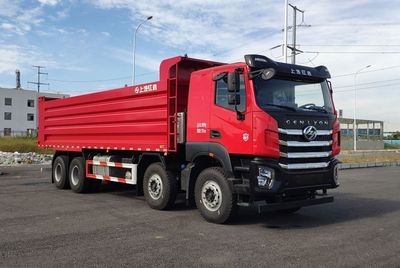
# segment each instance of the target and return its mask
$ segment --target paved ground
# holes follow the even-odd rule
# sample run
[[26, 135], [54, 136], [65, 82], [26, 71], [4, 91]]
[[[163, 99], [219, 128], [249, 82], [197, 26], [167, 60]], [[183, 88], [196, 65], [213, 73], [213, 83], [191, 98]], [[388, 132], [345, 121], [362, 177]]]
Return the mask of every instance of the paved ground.
[[260, 216], [249, 210], [242, 211], [238, 220], [230, 225], [217, 225], [204, 222], [195, 209], [188, 209], [181, 205], [174, 211], [162, 212], [149, 209], [142, 198], [135, 198], [130, 187], [106, 187], [98, 193], [82, 195], [66, 190], [57, 190], [49, 181], [49, 171], [41, 173], [39, 168], [21, 168], [0, 168], [7, 175], [0, 175], [0, 266], [59, 267], [84, 266], [114, 266], [149, 267], [159, 266], [180, 267], [193, 266], [256, 267], [341, 266], [378, 266], [395, 267], [400, 265], [400, 168], [396, 167], [350, 170], [342, 171], [341, 187], [333, 192], [337, 200], [330, 204], [307, 208], [293, 215], [264, 214]]

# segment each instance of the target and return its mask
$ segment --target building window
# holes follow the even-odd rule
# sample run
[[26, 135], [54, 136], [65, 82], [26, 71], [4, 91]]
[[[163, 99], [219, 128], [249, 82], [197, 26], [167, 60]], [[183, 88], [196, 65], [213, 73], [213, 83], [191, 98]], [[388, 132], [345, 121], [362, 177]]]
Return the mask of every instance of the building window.
[[30, 107], [34, 107], [34, 100], [29, 99], [28, 101], [27, 99], [27, 106]]
[[27, 120], [30, 121], [34, 121], [34, 114], [28, 113], [27, 116]]
[[5, 106], [12, 106], [12, 98], [5, 98]]
[[3, 131], [4, 136], [11, 136], [11, 128], [4, 128], [4, 133]]
[[11, 120], [11, 112], [5, 112], [4, 115], [4, 120]]

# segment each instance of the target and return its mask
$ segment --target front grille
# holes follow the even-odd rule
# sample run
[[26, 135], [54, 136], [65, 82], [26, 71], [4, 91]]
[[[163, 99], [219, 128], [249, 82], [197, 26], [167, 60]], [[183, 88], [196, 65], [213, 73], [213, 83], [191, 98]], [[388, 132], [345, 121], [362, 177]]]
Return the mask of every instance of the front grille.
[[290, 170], [313, 169], [325, 168], [328, 166], [331, 159], [332, 149], [332, 130], [319, 130], [316, 139], [312, 141], [307, 141], [304, 137], [301, 129], [279, 129], [280, 159], [279, 163], [282, 168]]

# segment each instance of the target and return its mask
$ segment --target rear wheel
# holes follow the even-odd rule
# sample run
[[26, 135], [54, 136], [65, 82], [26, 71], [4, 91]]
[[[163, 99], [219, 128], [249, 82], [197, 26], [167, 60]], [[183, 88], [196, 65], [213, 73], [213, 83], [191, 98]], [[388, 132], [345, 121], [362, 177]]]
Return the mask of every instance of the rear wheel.
[[68, 160], [67, 156], [61, 155], [54, 160], [52, 169], [54, 182], [55, 186], [60, 189], [68, 189], [69, 187], [69, 183], [67, 166]]
[[150, 207], [154, 209], [163, 210], [170, 209], [174, 204], [176, 198], [177, 192], [177, 182], [173, 173], [166, 170], [161, 163], [153, 163], [146, 169], [143, 180], [143, 188], [144, 194], [146, 201]]
[[195, 197], [196, 205], [203, 218], [210, 222], [217, 223], [224, 223], [232, 219], [237, 209], [232, 191], [227, 179], [229, 178], [229, 174], [221, 167], [213, 167], [206, 169], [200, 173], [196, 181], [195, 188]]
[[69, 171], [69, 180], [70, 186], [73, 191], [78, 193], [82, 193], [87, 192], [90, 188], [92, 179], [90, 179], [86, 178], [86, 174], [83, 157], [76, 157], [71, 161]]

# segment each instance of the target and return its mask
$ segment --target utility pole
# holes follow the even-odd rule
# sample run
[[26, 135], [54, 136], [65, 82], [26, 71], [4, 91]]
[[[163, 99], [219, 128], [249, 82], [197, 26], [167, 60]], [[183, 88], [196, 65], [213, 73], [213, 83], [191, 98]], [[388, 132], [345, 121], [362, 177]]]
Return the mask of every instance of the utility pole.
[[285, 11], [284, 20], [284, 44], [283, 48], [284, 58], [285, 63], [287, 63], [287, 46], [288, 28], [288, 0], [285, 0], [285, 6], [284, 13]]
[[43, 66], [34, 65], [34, 66], [32, 67], [37, 68], [37, 82], [34, 82], [28, 81], [28, 83], [37, 85], [37, 92], [40, 93], [40, 86], [43, 85], [49, 85], [49, 83], [42, 83], [40, 79], [42, 74], [48, 75], [48, 73], [41, 72], [41, 69], [46, 68]]
[[[297, 52], [301, 52], [301, 51], [296, 49], [296, 30], [298, 25], [297, 24], [297, 12], [301, 12], [302, 14], [302, 23], [304, 22], [304, 10], [301, 10], [296, 7], [298, 6], [294, 6], [291, 4], [288, 5], [293, 8], [293, 20], [292, 39], [292, 46], [291, 48], [289, 47], [292, 51], [291, 56], [291, 63], [294, 64], [295, 64], [296, 51]], [[310, 25], [304, 25], [302, 24], [298, 26], [303, 26], [310, 27]]]
[[[37, 82], [34, 82], [28, 81], [28, 83], [37, 85], [37, 91], [39, 96], [40, 90], [40, 86], [43, 85], [49, 85], [49, 83], [42, 83], [40, 79], [42, 74], [48, 75], [48, 73], [41, 72], [41, 69], [45, 68], [44, 66], [34, 65], [32, 66], [35, 68], [37, 68]], [[38, 103], [36, 103], [36, 112], [35, 117], [36, 131], [36, 135], [37, 137], [38, 129]]]

